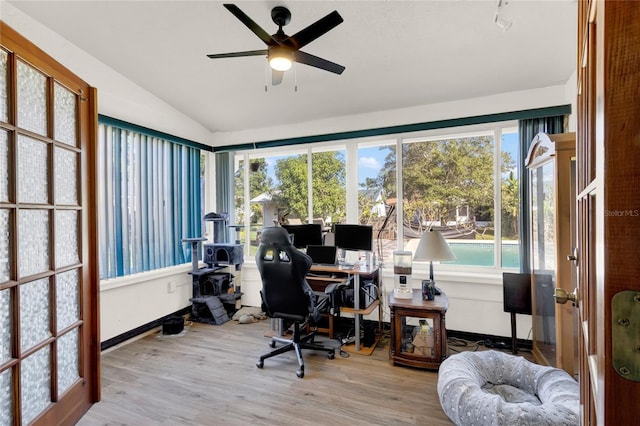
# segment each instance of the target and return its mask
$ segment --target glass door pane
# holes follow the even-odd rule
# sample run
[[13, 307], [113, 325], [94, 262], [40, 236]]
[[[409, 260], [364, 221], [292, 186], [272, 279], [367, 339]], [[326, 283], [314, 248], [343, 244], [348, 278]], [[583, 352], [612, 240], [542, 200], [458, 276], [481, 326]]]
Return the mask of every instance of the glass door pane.
[[8, 72], [8, 55], [6, 51], [0, 49], [0, 121], [8, 121]]
[[533, 316], [535, 345], [550, 365], [556, 366], [556, 330], [555, 305], [553, 295], [555, 286], [555, 246], [555, 189], [554, 184], [555, 166], [553, 162], [549, 162], [531, 171], [532, 235], [532, 270], [534, 278], [534, 285], [533, 296], [535, 300]]
[[22, 424], [28, 424], [38, 415], [51, 403], [50, 389], [51, 379], [50, 354], [50, 347], [47, 345], [21, 362], [21, 369], [20, 382], [21, 386]]
[[4, 202], [9, 201], [9, 162], [8, 164], [9, 153], [8, 132], [0, 129], [0, 202]]
[[48, 178], [49, 170], [49, 166], [48, 144], [38, 140], [22, 135], [18, 135], [17, 142], [18, 182], [18, 201], [24, 203], [34, 203], [43, 204], [48, 202], [49, 182]]
[[21, 351], [24, 352], [51, 336], [50, 328], [49, 278], [45, 278], [20, 285], [20, 331]]
[[11, 391], [12, 389], [12, 369], [8, 369], [0, 373], [0, 395], [3, 395], [0, 399], [0, 425], [4, 426], [13, 425], [13, 396]]
[[46, 136], [47, 128], [47, 78], [37, 70], [21, 61], [18, 61], [17, 68], [17, 80], [18, 84], [17, 91], [17, 123], [19, 127], [41, 135]]
[[54, 136], [55, 140], [72, 146], [77, 146], [77, 136], [76, 132], [77, 124], [76, 118], [77, 114], [76, 108], [77, 99], [76, 95], [55, 81], [54, 86]]
[[13, 328], [12, 313], [13, 313], [12, 306], [12, 300], [11, 293], [9, 289], [0, 291], [0, 364], [3, 364], [12, 358], [12, 332]]

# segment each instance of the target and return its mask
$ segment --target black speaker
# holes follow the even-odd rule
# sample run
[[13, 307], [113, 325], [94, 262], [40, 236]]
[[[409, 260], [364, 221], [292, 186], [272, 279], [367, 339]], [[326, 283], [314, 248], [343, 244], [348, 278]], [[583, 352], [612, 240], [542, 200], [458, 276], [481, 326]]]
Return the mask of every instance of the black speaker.
[[531, 274], [519, 273], [503, 273], [503, 307], [505, 312], [532, 315], [531, 280]]
[[365, 324], [363, 328], [364, 336], [363, 335], [363, 340], [362, 342], [365, 347], [372, 347], [375, 342], [375, 326], [372, 324]]

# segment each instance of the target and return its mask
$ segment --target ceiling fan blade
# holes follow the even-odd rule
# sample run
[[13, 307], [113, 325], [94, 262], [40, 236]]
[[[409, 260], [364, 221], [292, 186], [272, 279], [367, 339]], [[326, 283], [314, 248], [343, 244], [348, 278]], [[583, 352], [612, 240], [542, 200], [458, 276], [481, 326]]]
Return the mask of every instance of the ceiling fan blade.
[[218, 54], [209, 54], [206, 56], [212, 59], [221, 58], [241, 57], [250, 56], [262, 56], [262, 55], [266, 56], [269, 50], [263, 49], [264, 50], [259, 50], [245, 51], [228, 53]]
[[326, 33], [344, 21], [338, 11], [334, 11], [312, 24], [290, 37], [286, 41], [286, 43], [298, 49], [299, 49]]
[[266, 44], [269, 46], [279, 44], [276, 40], [275, 40], [263, 29], [256, 23], [238, 7], [234, 4], [222, 4], [228, 10], [255, 34]]
[[313, 55], [300, 51], [294, 52], [296, 62], [304, 64], [325, 70], [331, 72], [338, 74], [342, 74], [345, 69], [345, 67], [335, 63]]
[[272, 84], [273, 86], [281, 84], [284, 75], [284, 71], [282, 71], [272, 70]]

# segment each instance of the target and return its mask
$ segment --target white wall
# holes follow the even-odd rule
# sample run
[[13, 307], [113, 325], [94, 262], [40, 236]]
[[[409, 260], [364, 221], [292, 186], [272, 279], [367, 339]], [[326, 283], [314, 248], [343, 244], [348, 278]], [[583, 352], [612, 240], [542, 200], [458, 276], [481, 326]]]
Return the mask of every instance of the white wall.
[[191, 269], [191, 263], [179, 266], [161, 269], [146, 273], [137, 274], [101, 282], [100, 300], [101, 322], [101, 341], [105, 341], [179, 310], [190, 305], [189, 299], [192, 292], [192, 282], [191, 277], [188, 273]]
[[[98, 113], [210, 145], [221, 145], [346, 131], [528, 109], [570, 103], [575, 106], [575, 78], [565, 85], [503, 94], [454, 102], [300, 123], [292, 126], [248, 130], [240, 132], [212, 134], [199, 124], [62, 38], [4, 1], [0, 0], [1, 19], [90, 84], [98, 88]], [[101, 340], [106, 340], [180, 309], [189, 306], [191, 287], [190, 264], [179, 267], [103, 282], [100, 296], [101, 318]], [[510, 335], [509, 316], [502, 311], [502, 292], [500, 271], [494, 270], [471, 273], [461, 273], [436, 266], [436, 277], [439, 285], [449, 296], [449, 311], [447, 315], [447, 328], [457, 330], [506, 336]], [[247, 259], [243, 269], [243, 304], [260, 306], [259, 292], [260, 281], [252, 259]], [[531, 325], [530, 317], [518, 318], [518, 337], [526, 339]], [[393, 277], [388, 270], [383, 276], [385, 293], [393, 288]], [[416, 280], [427, 278], [427, 271], [414, 271]], [[171, 290], [170, 282], [175, 284], [175, 291]], [[385, 313], [388, 320], [388, 310], [385, 305]]]
[[544, 88], [499, 94], [490, 96], [436, 104], [430, 104], [408, 108], [384, 111], [304, 122], [293, 125], [254, 129], [230, 133], [214, 133], [212, 142], [214, 146], [248, 143], [297, 137], [368, 129], [467, 117], [560, 105], [570, 103], [567, 97], [567, 85], [559, 85]]
[[0, 18], [6, 23], [89, 84], [98, 89], [98, 105], [99, 113], [163, 132], [210, 145], [211, 133], [201, 125], [131, 81], [110, 67], [106, 65], [30, 17], [4, 0], [0, 0]]
[[[448, 297], [449, 307], [446, 317], [446, 329], [476, 333], [503, 336], [511, 336], [510, 315], [503, 311], [502, 282], [502, 272], [487, 268], [477, 268], [461, 273], [450, 267], [443, 267], [434, 263], [434, 277], [438, 285]], [[242, 299], [243, 305], [254, 306], [260, 306], [260, 295], [261, 281], [253, 259], [246, 259], [243, 268], [243, 277], [242, 290], [244, 294]], [[383, 310], [383, 321], [389, 322], [388, 294], [393, 290], [394, 283], [392, 267], [385, 267], [382, 274]], [[517, 315], [517, 337], [523, 339], [530, 338], [531, 316], [523, 315]], [[421, 288], [421, 280], [429, 278], [429, 273], [425, 265], [413, 266], [413, 288]], [[375, 311], [366, 319], [377, 320], [379, 315]]]

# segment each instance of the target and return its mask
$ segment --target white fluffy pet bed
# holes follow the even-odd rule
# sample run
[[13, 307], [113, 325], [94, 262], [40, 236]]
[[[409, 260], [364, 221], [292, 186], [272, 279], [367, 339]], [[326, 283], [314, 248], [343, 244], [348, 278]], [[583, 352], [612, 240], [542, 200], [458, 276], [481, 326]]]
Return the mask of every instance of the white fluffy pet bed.
[[538, 365], [528, 361], [522, 357], [510, 355], [496, 351], [481, 351], [479, 352], [464, 352], [451, 356], [442, 363], [439, 370], [438, 385], [438, 393], [443, 410], [456, 425], [507, 425], [511, 426], [530, 425], [579, 425], [579, 385], [565, 370]]

